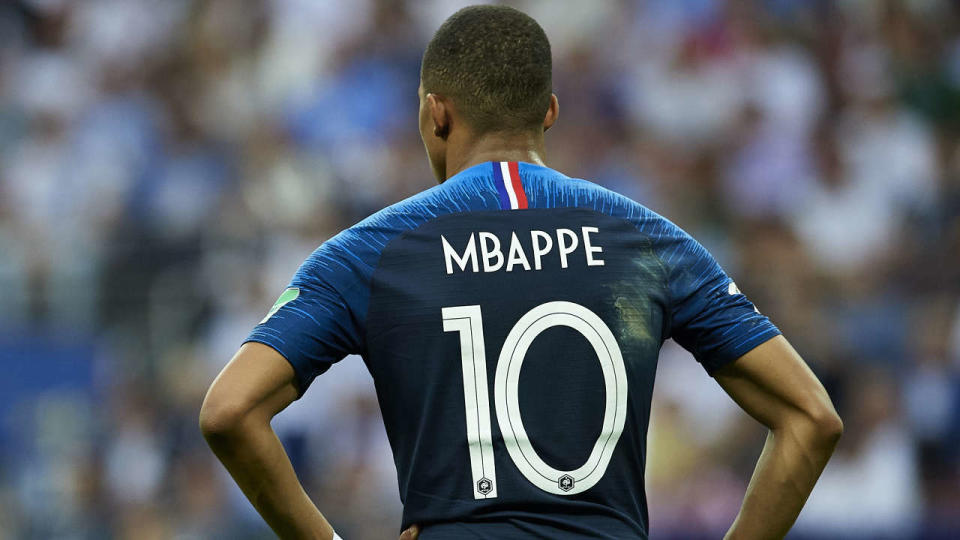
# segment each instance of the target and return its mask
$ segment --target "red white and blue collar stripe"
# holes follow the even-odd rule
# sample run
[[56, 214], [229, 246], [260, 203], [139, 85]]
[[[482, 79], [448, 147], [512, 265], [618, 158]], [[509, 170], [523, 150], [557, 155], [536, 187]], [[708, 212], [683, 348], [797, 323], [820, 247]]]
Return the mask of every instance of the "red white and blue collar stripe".
[[498, 192], [501, 209], [524, 209], [528, 208], [527, 198], [520, 177], [518, 167], [518, 162], [492, 162], [494, 181]]

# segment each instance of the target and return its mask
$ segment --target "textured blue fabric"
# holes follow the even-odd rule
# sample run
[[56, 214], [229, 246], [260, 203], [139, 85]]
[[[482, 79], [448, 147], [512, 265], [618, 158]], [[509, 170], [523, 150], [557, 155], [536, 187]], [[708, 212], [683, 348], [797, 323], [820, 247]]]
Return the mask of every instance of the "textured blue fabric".
[[266, 344], [278, 351], [292, 364], [296, 374], [298, 388], [302, 394], [315, 377], [349, 354], [361, 354], [364, 350], [364, 323], [370, 297], [370, 283], [382, 250], [396, 236], [439, 216], [457, 212], [500, 208], [491, 174], [490, 163], [470, 168], [441, 184], [382, 210], [331, 238], [312, 253], [300, 267], [288, 287], [299, 287], [301, 291], [297, 299], [285, 305], [269, 319], [255, 327], [246, 341]]
[[[486, 163], [467, 169], [438, 186], [382, 210], [325, 242], [305, 261], [290, 283], [300, 293], [257, 326], [247, 339], [273, 347], [293, 365], [301, 394], [316, 376], [350, 353], [362, 355], [373, 378], [397, 468], [400, 493], [404, 506], [403, 527], [415, 522], [425, 526], [423, 538], [646, 538], [648, 529], [643, 467], [646, 459], [646, 436], [659, 348], [670, 337], [689, 350], [710, 373], [779, 333], [766, 317], [758, 313], [704, 248], [670, 221], [628, 198], [584, 180], [572, 179], [545, 167], [520, 163], [519, 172], [529, 209], [503, 209], [494, 166]], [[465, 397], [464, 347], [458, 334], [444, 329], [443, 310], [465, 305], [482, 312], [480, 332], [485, 342], [487, 388], [491, 393], [505, 340], [525, 312], [553, 302], [569, 302], [588, 309], [608, 327], [622, 353], [625, 377], [624, 428], [611, 447], [610, 461], [591, 488], [567, 495], [538, 488], [507, 452], [505, 442], [518, 440], [515, 432], [501, 433], [499, 412], [485, 411]], [[580, 468], [599, 436], [608, 396], [594, 350], [573, 329], [550, 328], [523, 353], [523, 375], [516, 391], [528, 439], [544, 462], [562, 472]], [[486, 242], [500, 242], [504, 260], [515, 242], [532, 249], [534, 233], [553, 234], [559, 246], [562, 229], [572, 236], [593, 229], [604, 265], [591, 264], [584, 238], [580, 251], [563, 260], [558, 247], [539, 265], [492, 265], [483, 255]], [[481, 468], [479, 475], [497, 486], [496, 497], [478, 496], [466, 428], [468, 412], [475, 419], [488, 412], [495, 474]], [[441, 245], [449, 241], [465, 256], [476, 236], [474, 264], [451, 262]]]
[[[442, 184], [383, 209], [323, 243], [301, 266], [288, 286], [302, 289], [298, 298], [283, 307], [267, 321], [255, 327], [246, 341], [260, 342], [276, 349], [293, 365], [301, 394], [315, 377], [347, 355], [364, 353], [364, 323], [369, 301], [371, 279], [382, 251], [393, 238], [434, 218], [451, 213], [500, 209], [500, 201], [491, 163], [483, 163], [462, 171]], [[672, 337], [687, 350], [711, 373], [779, 333], [775, 326], [740, 293], [728, 294], [731, 280], [704, 247], [670, 221], [630, 199], [585, 180], [570, 178], [552, 169], [523, 162], [518, 166], [530, 208], [586, 207], [605, 214], [630, 220], [648, 240], [651, 248], [668, 271], [671, 308], [666, 337]]]
[[548, 168], [522, 163], [521, 172], [530, 208], [553, 208], [562, 206], [585, 207], [613, 216], [629, 219], [649, 241], [652, 249], [668, 271], [668, 283], [671, 308], [667, 335], [693, 354], [710, 374], [781, 332], [767, 318], [758, 312], [752, 304], [740, 291], [730, 292], [731, 279], [703, 246], [671, 221], [628, 198], [584, 180], [567, 178]]

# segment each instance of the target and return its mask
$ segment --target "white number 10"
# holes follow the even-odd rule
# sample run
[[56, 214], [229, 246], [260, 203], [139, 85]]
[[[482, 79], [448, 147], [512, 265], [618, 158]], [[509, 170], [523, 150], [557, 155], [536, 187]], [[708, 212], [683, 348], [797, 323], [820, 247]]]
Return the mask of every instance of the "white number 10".
[[[583, 492], [595, 485], [603, 476], [623, 430], [627, 411], [627, 379], [621, 351], [610, 329], [599, 317], [586, 307], [570, 302], [555, 301], [542, 304], [528, 311], [510, 330], [499, 355], [494, 382], [494, 398], [498, 424], [511, 459], [520, 472], [534, 485], [547, 492], [560, 495], [571, 495]], [[605, 389], [605, 406], [601, 431], [586, 462], [577, 469], [566, 471], [555, 469], [543, 461], [533, 447], [524, 428], [520, 410], [518, 392], [520, 371], [528, 349], [539, 334], [553, 326], [566, 326], [578, 331], [591, 343], [602, 369]], [[444, 332], [460, 332], [461, 353], [467, 433], [472, 474], [474, 498], [480, 499], [497, 497], [497, 481], [494, 460], [481, 307], [478, 305], [443, 308]]]

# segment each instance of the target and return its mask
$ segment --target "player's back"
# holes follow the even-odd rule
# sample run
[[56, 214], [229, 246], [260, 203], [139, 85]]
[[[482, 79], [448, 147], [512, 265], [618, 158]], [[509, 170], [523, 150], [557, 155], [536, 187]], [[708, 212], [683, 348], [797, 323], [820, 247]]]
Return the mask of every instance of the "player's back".
[[360, 352], [373, 376], [398, 472], [405, 525], [422, 524], [422, 538], [645, 538], [648, 527], [643, 475], [646, 433], [658, 352], [663, 341], [672, 336], [712, 370], [775, 335], [778, 331], [743, 298], [705, 250], [673, 224], [631, 200], [583, 180], [570, 179], [548, 168], [522, 163], [493, 162], [474, 166], [421, 194], [383, 210], [327, 242], [304, 265], [291, 285], [299, 292], [287, 313], [257, 328], [251, 339], [275, 345], [289, 325], [302, 325], [308, 315], [317, 327], [305, 344], [286, 346], [302, 387], [346, 353]]

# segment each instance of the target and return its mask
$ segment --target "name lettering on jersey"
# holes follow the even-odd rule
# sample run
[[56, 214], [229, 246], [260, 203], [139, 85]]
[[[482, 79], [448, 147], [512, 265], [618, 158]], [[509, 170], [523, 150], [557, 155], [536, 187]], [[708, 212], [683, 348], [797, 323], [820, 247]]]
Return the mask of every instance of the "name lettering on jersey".
[[[599, 257], [603, 250], [602, 246], [595, 245], [590, 236], [599, 232], [598, 227], [580, 227], [579, 233], [567, 228], [556, 229], [552, 234], [541, 230], [530, 230], [529, 239], [523, 234], [523, 241], [514, 230], [508, 239], [502, 239], [492, 232], [482, 231], [471, 233], [464, 247], [458, 251], [442, 234], [441, 239], [445, 263], [446, 274], [451, 275], [458, 269], [462, 272], [468, 271], [489, 273], [504, 270], [508, 273], [520, 267], [526, 271], [542, 269], [544, 260], [549, 257], [558, 257], [561, 268], [566, 269], [577, 252], [581, 250], [587, 266], [602, 266], [606, 263]], [[503, 246], [507, 246], [505, 255]], [[552, 255], [555, 247], [556, 254]]]

